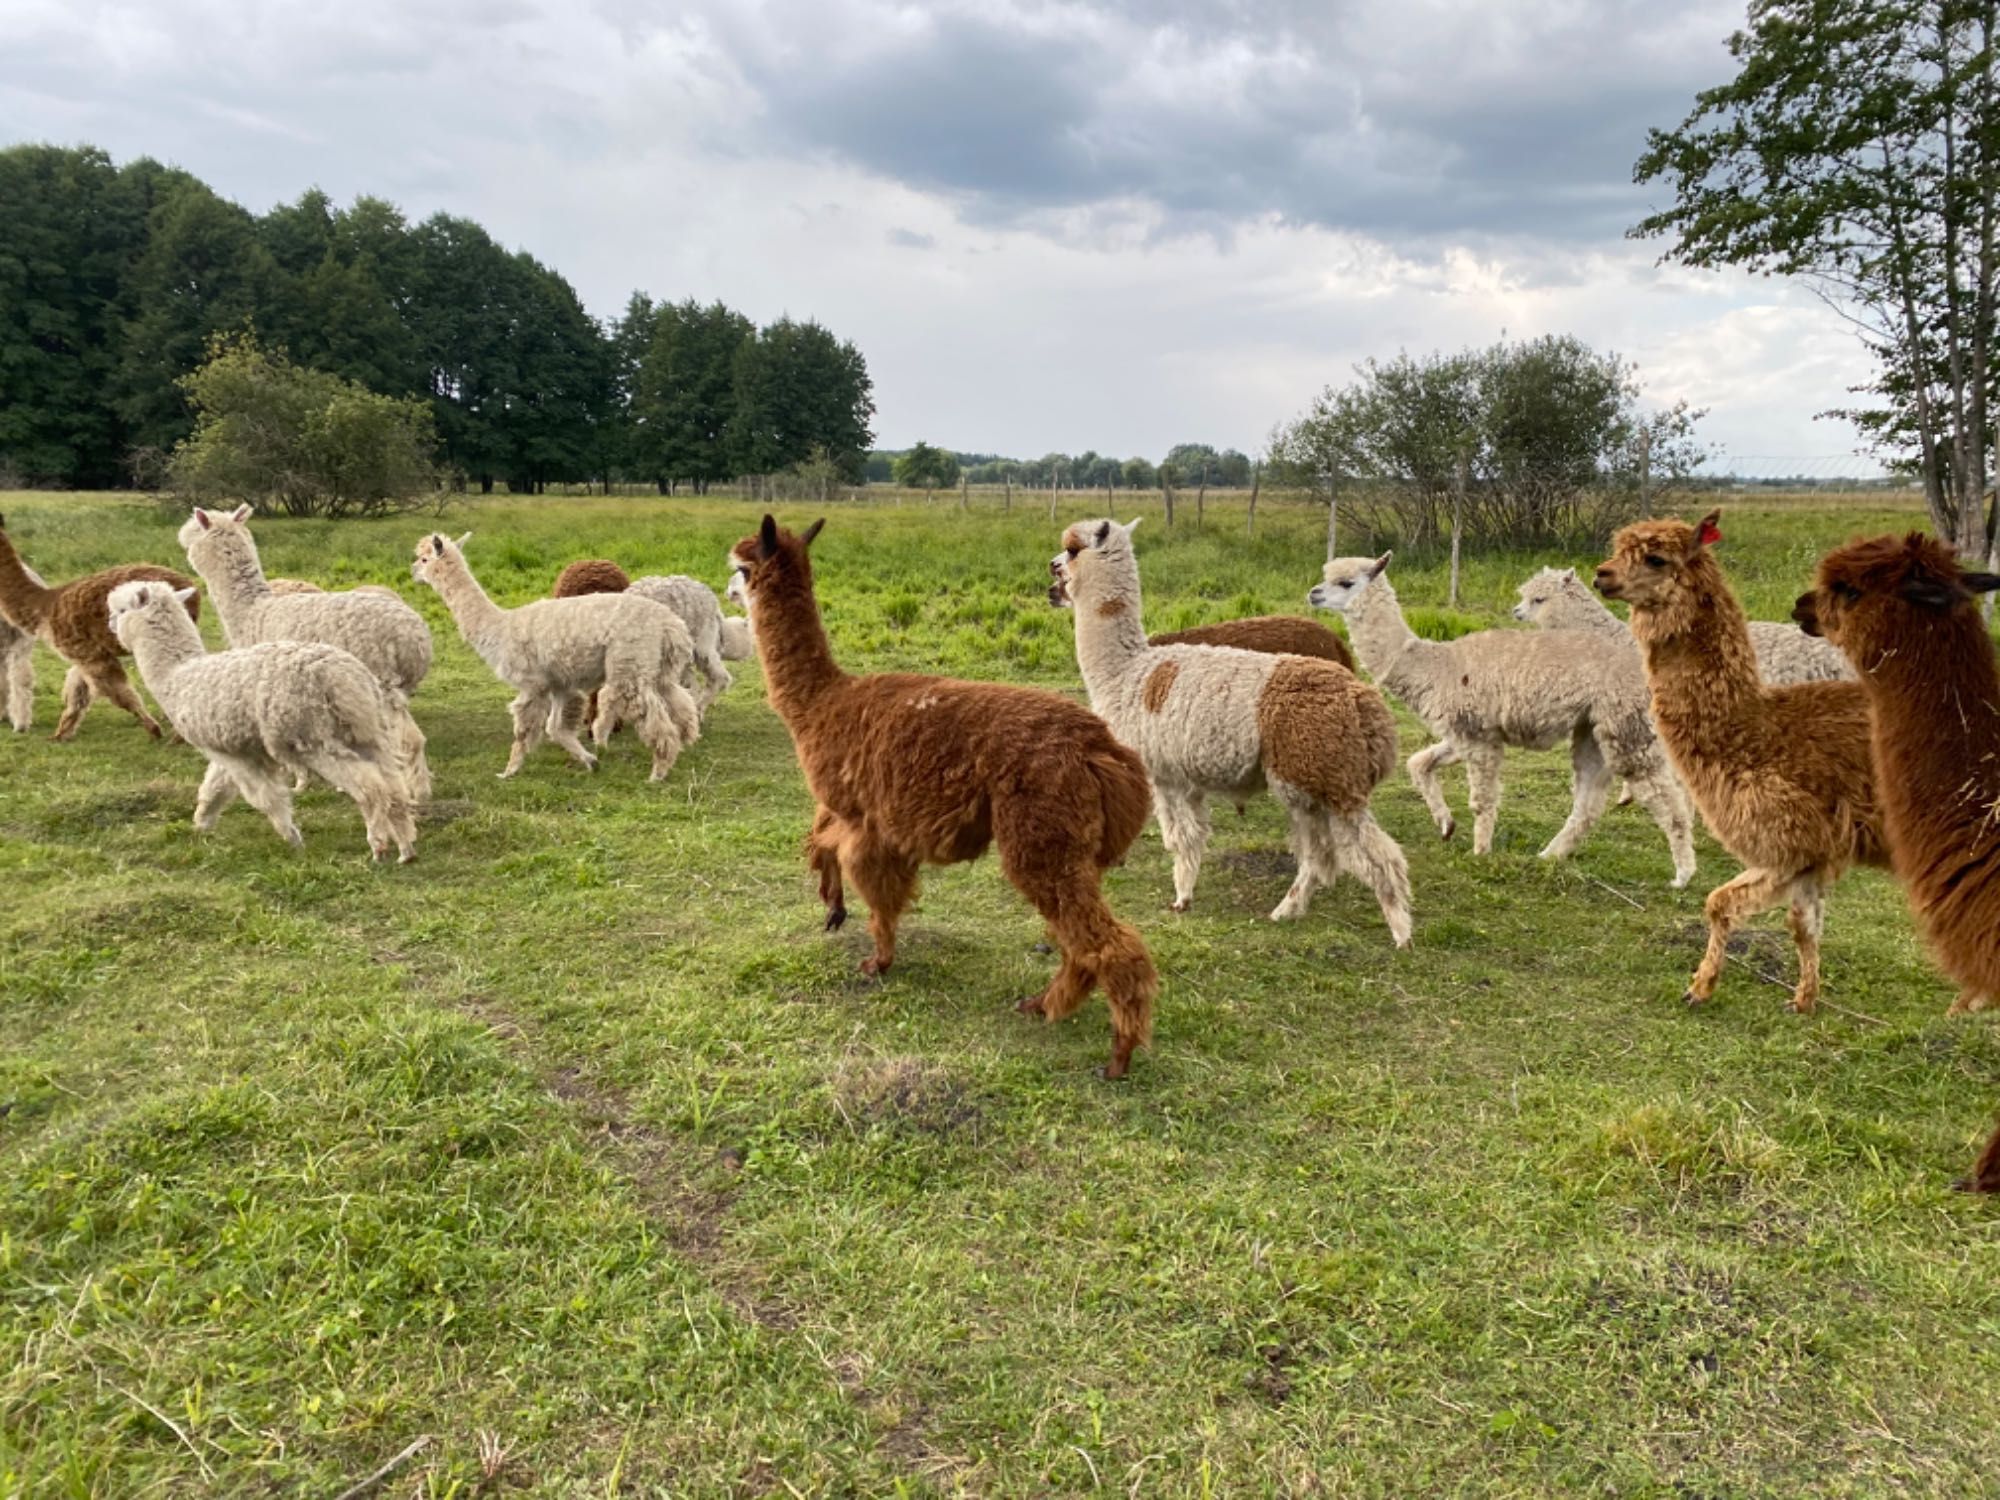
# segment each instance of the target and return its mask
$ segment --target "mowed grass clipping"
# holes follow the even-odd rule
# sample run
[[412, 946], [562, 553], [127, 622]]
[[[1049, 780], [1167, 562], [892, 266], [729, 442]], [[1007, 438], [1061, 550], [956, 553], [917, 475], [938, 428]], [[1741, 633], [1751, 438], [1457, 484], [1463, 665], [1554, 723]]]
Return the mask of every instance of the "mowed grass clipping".
[[[1163, 971], [1156, 1045], [1117, 1086], [1094, 1077], [1109, 1036], [1101, 1001], [1053, 1028], [1014, 1014], [1055, 962], [993, 860], [931, 874], [886, 981], [861, 979], [862, 924], [828, 937], [799, 851], [811, 804], [752, 662], [663, 786], [627, 734], [589, 775], [547, 748], [506, 784], [507, 698], [407, 566], [425, 519], [330, 525], [257, 520], [270, 573], [396, 586], [432, 622], [438, 665], [416, 700], [438, 783], [414, 867], [371, 867], [353, 806], [322, 788], [300, 798], [301, 851], [240, 805], [206, 838], [189, 826], [201, 758], [98, 706], [73, 745], [51, 744], [61, 666], [42, 655], [36, 732], [0, 745], [0, 1495], [335, 1495], [425, 1436], [378, 1492], [403, 1496], [1613, 1493], [1617, 1495], [1988, 1494], [2000, 1483], [2000, 1206], [1951, 1193], [2000, 1105], [2000, 1039], [1991, 1016], [1954, 1019], [1891, 882], [1857, 873], [1830, 900], [1822, 1014], [1786, 1015], [1792, 952], [1775, 916], [1755, 924], [1710, 1008], [1677, 1004], [1702, 942], [1701, 897], [1737, 868], [1704, 837], [1694, 886], [1672, 893], [1665, 842], [1639, 809], [1614, 809], [1570, 865], [1535, 860], [1569, 802], [1565, 758], [1512, 754], [1494, 855], [1440, 843], [1403, 777], [1377, 803], [1413, 865], [1415, 952], [1393, 953], [1372, 897], [1343, 881], [1292, 926], [1265, 921], [1292, 869], [1275, 807], [1223, 808], [1192, 913], [1171, 917], [1169, 864], [1151, 828], [1107, 885]], [[1068, 621], [1043, 596], [1061, 526], [1102, 504], [836, 507], [813, 555], [834, 650], [850, 669], [930, 669], [1079, 692]], [[503, 604], [538, 597], [576, 556], [723, 581], [723, 554], [759, 514], [740, 500], [475, 501], [441, 521]], [[1203, 531], [1151, 514], [1137, 538], [1152, 629], [1302, 606], [1323, 554], [1324, 512], [1265, 501], [1251, 542], [1241, 509], [1212, 504]], [[1919, 522], [1880, 498], [1844, 508], [1731, 505], [1722, 556], [1755, 614], [1781, 618], [1821, 550], [1855, 532]], [[115, 497], [4, 496], [15, 542], [52, 579], [122, 560], [180, 564], [172, 517]], [[1429, 634], [1500, 624], [1527, 572], [1586, 557], [1471, 559], [1456, 612], [1436, 564], [1399, 556], [1398, 590]]]

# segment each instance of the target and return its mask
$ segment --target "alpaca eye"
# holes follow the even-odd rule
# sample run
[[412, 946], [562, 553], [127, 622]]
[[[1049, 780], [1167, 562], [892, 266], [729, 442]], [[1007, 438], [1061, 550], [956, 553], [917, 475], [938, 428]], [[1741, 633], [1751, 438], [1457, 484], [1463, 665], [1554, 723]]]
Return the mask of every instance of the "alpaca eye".
[[1666, 560], [1663, 556], [1656, 554], [1645, 554], [1644, 561], [1648, 566], [1656, 569], [1666, 567]]
[[1072, 544], [1065, 547], [1065, 552], [1067, 556], [1073, 559], [1079, 555], [1081, 548], [1077, 545]]
[[1840, 600], [1846, 603], [1852, 603], [1861, 598], [1861, 591], [1844, 581], [1837, 581], [1832, 586], [1832, 591]]

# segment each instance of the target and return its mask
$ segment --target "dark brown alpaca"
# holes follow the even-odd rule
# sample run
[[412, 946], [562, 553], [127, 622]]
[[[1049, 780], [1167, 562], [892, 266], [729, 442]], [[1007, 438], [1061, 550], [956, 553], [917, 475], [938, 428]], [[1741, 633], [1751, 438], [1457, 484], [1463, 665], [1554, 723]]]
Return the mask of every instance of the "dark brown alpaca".
[[[161, 726], [147, 711], [119, 662], [125, 651], [111, 631], [106, 600], [111, 591], [124, 582], [158, 581], [177, 589], [196, 588], [196, 581], [169, 569], [146, 564], [120, 565], [51, 589], [29, 574], [6, 532], [4, 518], [0, 516], [0, 614], [19, 629], [30, 632], [71, 665], [63, 686], [63, 710], [53, 738], [63, 742], [73, 737], [94, 696], [106, 698], [135, 716], [154, 738], [161, 736]], [[187, 600], [190, 618], [199, 618], [199, 595]]]
[[[1837, 644], [1855, 667], [1872, 712], [1872, 749], [1892, 862], [1940, 967], [1962, 987], [1951, 1012], [1985, 1009], [2000, 995], [2000, 668], [1976, 596], [2000, 587], [2000, 577], [1962, 572], [1950, 548], [1921, 533], [1851, 542], [1821, 560], [1814, 590], [1798, 599], [1793, 616], [1805, 630]], [[2000, 1132], [1963, 1185], [1978, 1191], [2000, 1191]]]
[[1142, 763], [1094, 714], [1066, 698], [1041, 690], [909, 674], [847, 675], [835, 664], [816, 606], [808, 548], [824, 523], [817, 522], [800, 538], [765, 516], [760, 531], [736, 545], [731, 560], [745, 581], [771, 703], [789, 728], [803, 772], [818, 805], [807, 848], [832, 930], [845, 920], [843, 876], [869, 904], [874, 951], [860, 966], [867, 975], [881, 974], [894, 962], [897, 922], [916, 894], [920, 866], [967, 862], [997, 843], [1004, 874], [1043, 915], [1063, 960], [1048, 989], [1019, 1008], [1053, 1022], [1074, 1013], [1096, 986], [1105, 990], [1115, 1038], [1105, 1077], [1122, 1077], [1134, 1050], [1150, 1041], [1157, 972], [1136, 931], [1115, 918], [1100, 892], [1103, 872], [1120, 861], [1150, 815], [1150, 793]]
[[1230, 647], [1270, 654], [1288, 654], [1332, 661], [1350, 671], [1355, 671], [1355, 660], [1347, 643], [1336, 633], [1315, 621], [1291, 616], [1260, 616], [1228, 621], [1148, 637], [1150, 646], [1185, 644]]

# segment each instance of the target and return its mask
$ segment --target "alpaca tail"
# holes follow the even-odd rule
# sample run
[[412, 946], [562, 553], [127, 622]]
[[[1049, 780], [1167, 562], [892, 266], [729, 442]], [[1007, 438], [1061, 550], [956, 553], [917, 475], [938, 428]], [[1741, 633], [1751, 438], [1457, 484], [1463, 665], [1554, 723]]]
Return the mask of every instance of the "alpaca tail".
[[1128, 849], [1141, 832], [1152, 811], [1151, 787], [1139, 756], [1127, 747], [1109, 740], [1105, 745], [1086, 750], [1086, 768], [1098, 789], [1102, 820], [1102, 833], [1096, 861], [1101, 869], [1121, 863]]
[[729, 661], [750, 659], [755, 653], [755, 644], [748, 617], [725, 616], [721, 622], [720, 653], [723, 659]]

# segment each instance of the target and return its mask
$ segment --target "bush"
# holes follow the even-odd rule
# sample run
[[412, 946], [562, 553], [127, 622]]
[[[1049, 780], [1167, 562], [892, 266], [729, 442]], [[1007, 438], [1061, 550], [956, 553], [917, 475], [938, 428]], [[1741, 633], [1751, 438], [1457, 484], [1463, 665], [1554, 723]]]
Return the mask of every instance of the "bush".
[[252, 499], [264, 510], [309, 517], [370, 516], [411, 509], [430, 501], [437, 488], [433, 415], [426, 401], [383, 396], [330, 373], [295, 364], [280, 352], [266, 352], [246, 337], [212, 341], [205, 364], [180, 382], [197, 417], [194, 433], [175, 448], [168, 470], [168, 484], [177, 495], [197, 500]]

